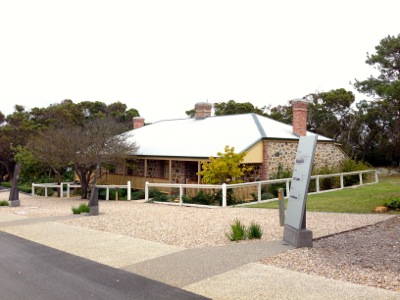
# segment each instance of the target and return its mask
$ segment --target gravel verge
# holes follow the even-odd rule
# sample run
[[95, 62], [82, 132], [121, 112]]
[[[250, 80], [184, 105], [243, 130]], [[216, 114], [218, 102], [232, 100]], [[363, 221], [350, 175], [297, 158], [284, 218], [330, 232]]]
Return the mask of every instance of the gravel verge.
[[262, 263], [305, 273], [312, 274], [349, 282], [377, 287], [400, 292], [400, 216], [395, 216], [383, 222], [356, 230], [332, 236], [315, 241], [313, 248], [307, 248], [295, 249], [268, 259], [263, 260]]

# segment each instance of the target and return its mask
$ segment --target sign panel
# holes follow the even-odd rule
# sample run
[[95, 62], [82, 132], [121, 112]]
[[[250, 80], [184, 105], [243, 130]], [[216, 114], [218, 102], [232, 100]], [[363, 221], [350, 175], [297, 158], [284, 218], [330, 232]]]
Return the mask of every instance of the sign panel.
[[286, 224], [296, 229], [301, 229], [304, 213], [312, 167], [314, 161], [315, 151], [317, 143], [317, 134], [312, 136], [301, 136], [299, 140], [298, 148], [294, 165], [292, 181], [289, 193], [287, 210], [285, 224]]

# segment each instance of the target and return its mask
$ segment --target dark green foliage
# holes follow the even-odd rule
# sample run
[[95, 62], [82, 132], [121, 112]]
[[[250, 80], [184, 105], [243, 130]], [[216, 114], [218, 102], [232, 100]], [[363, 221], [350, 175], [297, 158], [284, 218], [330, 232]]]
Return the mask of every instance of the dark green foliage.
[[[277, 173], [271, 175], [270, 178], [271, 179], [276, 179], [291, 178], [292, 176], [292, 171], [287, 168], [285, 169], [282, 168], [284, 167], [280, 164], [279, 164]], [[273, 199], [278, 197], [278, 190], [281, 188], [286, 189], [286, 183], [284, 182], [282, 183], [270, 184], [267, 189], [270, 194], [274, 195]]]
[[[220, 190], [216, 192], [205, 192], [204, 190], [200, 190], [196, 195], [192, 197], [187, 195], [183, 195], [181, 200], [185, 203], [197, 204], [204, 205], [217, 205], [222, 206], [222, 190]], [[233, 189], [227, 189], [227, 206], [228, 206], [239, 204], [244, 202], [243, 201], [235, 198], [234, 192]]]
[[[336, 188], [340, 188], [340, 178], [338, 177], [329, 177], [327, 178], [321, 178], [320, 181], [320, 190], [327, 190]], [[325, 166], [319, 169], [315, 170], [313, 170], [314, 175], [325, 175], [330, 174], [339, 173], [338, 170], [334, 169], [332, 166], [326, 165]], [[315, 180], [311, 180], [313, 181], [312, 185], [314, 186], [315, 184]], [[316, 189], [312, 190], [316, 192]], [[311, 187], [311, 183], [310, 181], [310, 185]], [[309, 191], [310, 193], [310, 188]]]
[[145, 191], [143, 190], [136, 190], [132, 192], [131, 193], [131, 199], [134, 200], [138, 200], [145, 199]]
[[162, 192], [156, 189], [150, 189], [149, 193], [149, 197], [151, 202], [167, 202], [172, 198], [167, 194]]
[[[118, 189], [118, 196], [118, 200], [126, 200], [127, 198], [127, 189]], [[109, 191], [109, 200], [116, 200], [117, 192], [117, 190], [114, 188], [110, 188]], [[99, 200], [106, 200], [106, 190], [105, 188], [101, 188], [100, 190], [99, 188]]]
[[237, 241], [246, 239], [246, 229], [244, 225], [238, 220], [235, 220], [235, 223], [231, 225], [231, 231], [230, 233], [226, 233], [226, 236], [232, 241]]
[[233, 100], [230, 100], [227, 102], [214, 103], [215, 114], [216, 116], [240, 114], [253, 113], [266, 116], [267, 114], [265, 113], [266, 107], [259, 108], [255, 106], [249, 102], [240, 103]]
[[1, 201], [0, 202], [0, 206], [9, 206], [9, 202], [5, 200]]
[[[341, 169], [342, 167], [342, 172], [349, 172], [365, 170], [370, 169], [370, 166], [362, 162], [357, 161], [349, 159], [347, 159], [342, 162]], [[352, 175], [344, 176], [344, 186], [350, 186], [354, 185], [359, 184], [359, 176], [357, 173], [356, 175]], [[365, 177], [368, 175], [363, 175], [363, 180], [368, 178]]]
[[88, 213], [90, 212], [90, 209], [88, 205], [84, 203], [83, 203], [77, 208], [73, 207], [72, 210], [73, 214]]
[[400, 209], [400, 197], [394, 197], [390, 199], [386, 202], [385, 206], [386, 206], [391, 209], [398, 210]]
[[208, 193], [203, 190], [200, 190], [196, 195], [192, 197], [185, 195], [182, 196], [182, 200], [184, 203], [188, 203], [206, 205], [214, 205], [216, 200], [215, 199], [215, 194]]
[[[45, 188], [39, 188], [35, 187], [35, 194], [41, 196], [45, 196]], [[51, 196], [55, 193], [55, 189], [51, 188], [47, 188], [47, 196]]]
[[[31, 185], [27, 186], [28, 185], [18, 185], [18, 188], [20, 192], [29, 193], [31, 193]], [[11, 188], [12, 184], [11, 182], [2, 182], [0, 185], [1, 186], [7, 188]]]
[[248, 229], [247, 230], [247, 238], [250, 239], [261, 239], [263, 233], [260, 225], [252, 221]]

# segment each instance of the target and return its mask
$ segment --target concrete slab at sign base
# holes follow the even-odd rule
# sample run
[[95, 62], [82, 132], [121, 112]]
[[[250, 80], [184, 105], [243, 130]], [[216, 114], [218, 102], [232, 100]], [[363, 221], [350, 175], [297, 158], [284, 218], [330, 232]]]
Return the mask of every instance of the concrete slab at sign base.
[[20, 205], [20, 200], [11, 200], [10, 203], [10, 207], [19, 207]]
[[313, 233], [311, 230], [307, 229], [296, 229], [288, 225], [285, 225], [284, 230], [283, 240], [286, 242], [290, 243], [292, 245], [297, 248], [306, 247], [313, 247]]
[[99, 215], [99, 206], [90, 206], [90, 208], [89, 215], [91, 216], [95, 216]]

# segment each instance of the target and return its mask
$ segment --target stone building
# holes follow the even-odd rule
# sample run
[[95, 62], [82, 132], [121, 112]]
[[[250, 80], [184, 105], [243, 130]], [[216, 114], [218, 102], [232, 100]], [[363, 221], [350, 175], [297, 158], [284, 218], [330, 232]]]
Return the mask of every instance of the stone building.
[[[154, 182], [189, 183], [198, 183], [202, 180], [197, 174], [201, 169], [201, 163], [208, 160], [210, 156], [216, 156], [218, 151], [223, 153], [225, 146], [234, 147], [236, 153], [246, 152], [244, 163], [254, 166], [251, 172], [244, 177], [245, 181], [267, 180], [276, 174], [279, 168], [292, 169], [297, 150], [299, 135], [315, 135], [306, 131], [307, 109], [307, 100], [292, 100], [293, 114], [293, 126], [288, 125], [257, 114], [250, 114], [219, 116], [212, 116], [212, 103], [196, 103], [195, 108], [195, 118], [167, 120], [157, 122], [144, 126], [144, 118], [137, 117], [133, 119], [133, 130], [127, 133], [127, 139], [134, 140], [139, 147], [137, 154], [123, 166], [118, 166], [113, 174], [106, 173], [101, 176], [101, 182], [111, 184], [123, 184], [129, 179], [134, 187], [143, 189], [145, 181]], [[347, 157], [338, 144], [332, 139], [322, 136], [318, 136], [314, 167], [335, 166]]]

